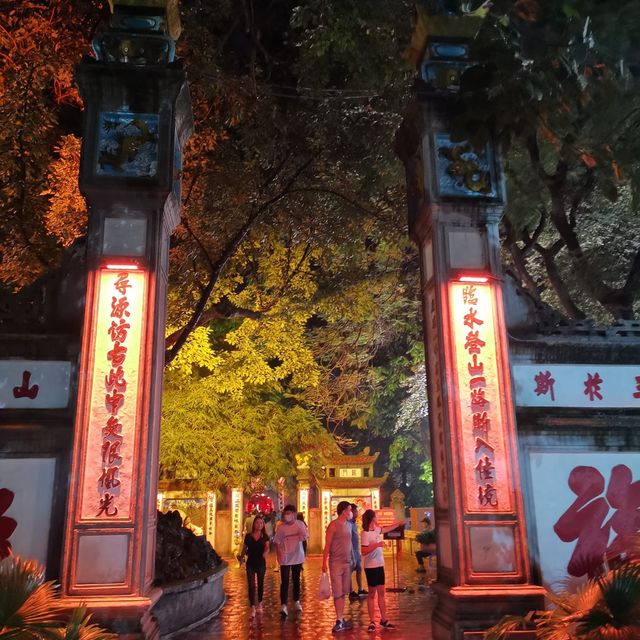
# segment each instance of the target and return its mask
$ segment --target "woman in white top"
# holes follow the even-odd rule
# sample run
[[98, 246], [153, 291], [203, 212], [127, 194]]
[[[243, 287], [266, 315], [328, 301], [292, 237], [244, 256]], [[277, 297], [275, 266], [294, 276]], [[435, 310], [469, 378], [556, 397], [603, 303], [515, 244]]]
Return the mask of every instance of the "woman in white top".
[[394, 628], [393, 624], [388, 621], [386, 614], [384, 561], [383, 552], [384, 543], [382, 535], [398, 527], [400, 523], [395, 523], [387, 527], [382, 528], [378, 527], [375, 512], [369, 509], [362, 515], [363, 532], [361, 536], [361, 547], [364, 565], [364, 569], [368, 585], [368, 593], [367, 602], [370, 619], [369, 632], [375, 632], [376, 626], [374, 621], [375, 613], [375, 599], [377, 594], [379, 611], [381, 616], [380, 625], [384, 628]]

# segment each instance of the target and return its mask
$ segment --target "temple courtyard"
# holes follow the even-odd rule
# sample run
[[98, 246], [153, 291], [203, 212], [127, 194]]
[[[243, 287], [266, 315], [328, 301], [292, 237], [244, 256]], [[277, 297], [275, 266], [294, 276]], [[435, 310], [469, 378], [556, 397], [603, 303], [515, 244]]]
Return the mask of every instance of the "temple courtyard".
[[[177, 636], [176, 640], [254, 639], [259, 640], [281, 639], [288, 640], [318, 640], [332, 637], [349, 638], [396, 638], [404, 640], [429, 640], [431, 636], [430, 618], [435, 599], [427, 585], [425, 574], [417, 573], [415, 558], [406, 554], [398, 559], [399, 577], [397, 586], [406, 588], [401, 592], [387, 592], [386, 597], [388, 616], [396, 627], [393, 631], [378, 627], [375, 633], [366, 632], [369, 621], [366, 598], [350, 601], [345, 608], [345, 619], [353, 624], [349, 630], [335, 635], [330, 631], [336, 620], [332, 600], [319, 601], [318, 596], [319, 579], [321, 572], [321, 556], [310, 556], [305, 563], [302, 578], [302, 612], [294, 612], [293, 601], [289, 601], [289, 616], [285, 619], [281, 618], [279, 598], [280, 575], [272, 569], [275, 561], [272, 554], [265, 579], [265, 590], [262, 613], [250, 618], [247, 596], [246, 575], [244, 566], [240, 568], [235, 560], [229, 560], [229, 569], [225, 576], [225, 589], [227, 601], [219, 616], [199, 628]], [[392, 571], [392, 560], [389, 555], [386, 559], [386, 577], [387, 587], [394, 587]]]

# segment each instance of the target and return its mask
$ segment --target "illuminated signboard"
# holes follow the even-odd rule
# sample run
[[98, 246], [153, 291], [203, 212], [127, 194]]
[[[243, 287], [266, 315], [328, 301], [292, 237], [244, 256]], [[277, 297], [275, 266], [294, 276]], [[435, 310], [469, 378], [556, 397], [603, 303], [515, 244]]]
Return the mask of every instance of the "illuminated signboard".
[[146, 288], [146, 274], [142, 271], [123, 269], [101, 269], [96, 276], [96, 306], [91, 348], [93, 360], [90, 366], [90, 403], [85, 414], [86, 442], [82, 490], [81, 517], [85, 519], [132, 519], [131, 506], [134, 476], [134, 456], [139, 424], [139, 380], [140, 376]]
[[490, 283], [473, 283], [455, 282], [450, 284], [451, 319], [455, 353], [456, 404], [461, 451], [465, 512], [510, 512], [513, 508], [505, 451], [504, 417], [508, 408], [503, 405], [504, 399], [500, 387], [497, 338], [496, 334], [494, 294]]

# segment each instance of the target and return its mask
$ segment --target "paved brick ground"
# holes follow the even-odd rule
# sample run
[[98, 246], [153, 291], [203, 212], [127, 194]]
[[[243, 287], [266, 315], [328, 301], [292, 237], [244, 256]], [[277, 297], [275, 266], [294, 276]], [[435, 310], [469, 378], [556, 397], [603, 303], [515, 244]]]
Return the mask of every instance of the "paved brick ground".
[[[408, 557], [399, 560], [399, 586], [406, 587], [406, 591], [399, 593], [386, 593], [386, 599], [389, 619], [397, 626], [395, 630], [378, 630], [374, 633], [366, 632], [369, 622], [366, 599], [348, 603], [345, 608], [345, 618], [351, 621], [353, 626], [350, 630], [332, 636], [331, 629], [336, 620], [332, 600], [319, 601], [317, 596], [321, 564], [321, 556], [312, 556], [307, 559], [302, 576], [302, 613], [293, 612], [293, 602], [289, 603], [290, 614], [286, 620], [281, 619], [279, 601], [279, 573], [273, 572], [274, 557], [270, 560], [265, 582], [264, 611], [253, 620], [249, 619], [249, 608], [246, 591], [246, 576], [244, 567], [240, 569], [235, 561], [229, 561], [230, 567], [225, 577], [226, 605], [218, 617], [200, 628], [181, 635], [177, 640], [274, 640], [321, 640], [334, 637], [346, 640], [369, 638], [384, 638], [402, 640], [431, 640], [430, 617], [434, 599], [425, 583], [424, 574], [417, 574], [415, 558]], [[387, 586], [393, 586], [391, 558], [386, 557]]]

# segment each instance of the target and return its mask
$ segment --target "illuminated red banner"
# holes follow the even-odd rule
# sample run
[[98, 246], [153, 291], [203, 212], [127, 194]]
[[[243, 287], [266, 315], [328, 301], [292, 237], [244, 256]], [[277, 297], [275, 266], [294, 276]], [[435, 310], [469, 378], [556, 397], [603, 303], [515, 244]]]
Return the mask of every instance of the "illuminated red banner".
[[134, 463], [134, 451], [139, 422], [138, 409], [139, 373], [142, 366], [141, 358], [146, 282], [146, 272], [134, 270], [104, 270], [99, 271], [97, 278], [93, 336], [91, 346], [93, 358], [90, 368], [90, 404], [85, 415], [86, 433], [86, 446], [84, 454], [81, 517], [85, 519], [129, 519], [131, 515], [131, 499], [135, 474]]
[[500, 388], [498, 349], [496, 337], [494, 292], [490, 283], [450, 283], [450, 300], [452, 331], [455, 351], [456, 373], [456, 406], [458, 414], [459, 442], [462, 452], [465, 495], [465, 512], [509, 512], [513, 509], [509, 475], [505, 452], [504, 416], [508, 408], [502, 404], [505, 400]]

